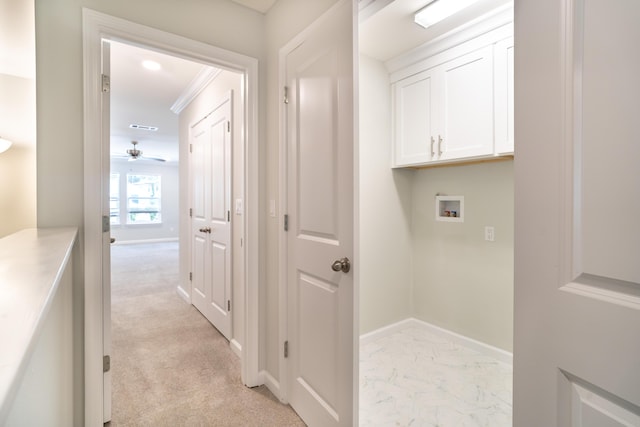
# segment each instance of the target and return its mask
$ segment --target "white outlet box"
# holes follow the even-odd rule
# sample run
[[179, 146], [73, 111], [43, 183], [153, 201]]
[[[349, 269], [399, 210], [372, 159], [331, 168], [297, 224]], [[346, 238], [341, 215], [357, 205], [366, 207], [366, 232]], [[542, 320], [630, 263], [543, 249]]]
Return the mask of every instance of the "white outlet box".
[[485, 240], [488, 241], [495, 241], [495, 230], [493, 226], [485, 226]]

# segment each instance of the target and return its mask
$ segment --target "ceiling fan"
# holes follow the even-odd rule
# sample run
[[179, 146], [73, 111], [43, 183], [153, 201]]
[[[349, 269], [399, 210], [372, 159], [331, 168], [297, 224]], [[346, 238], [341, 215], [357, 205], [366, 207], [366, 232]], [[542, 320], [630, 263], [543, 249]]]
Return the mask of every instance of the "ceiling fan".
[[135, 141], [131, 141], [133, 148], [126, 150], [128, 156], [118, 156], [116, 157], [126, 158], [130, 161], [135, 161], [139, 159], [147, 160], [151, 160], [163, 162], [167, 160], [162, 158], [158, 157], [143, 156], [143, 152], [137, 148], [138, 141], [133, 140]]

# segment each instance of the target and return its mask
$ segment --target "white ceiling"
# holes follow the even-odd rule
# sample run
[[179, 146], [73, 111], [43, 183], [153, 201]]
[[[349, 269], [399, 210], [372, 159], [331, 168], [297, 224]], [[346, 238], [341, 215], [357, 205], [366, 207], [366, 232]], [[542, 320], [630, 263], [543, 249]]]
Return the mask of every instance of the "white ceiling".
[[[372, 15], [361, 20], [359, 27], [359, 49], [361, 53], [383, 62], [419, 46], [442, 35], [467, 22], [481, 16], [491, 10], [513, 1], [514, 0], [481, 0], [458, 13], [426, 29], [421, 27], [413, 22], [414, 14], [433, 0], [374, 0], [361, 10], [361, 15], [367, 16], [368, 8], [377, 9], [383, 7]], [[454, 1], [452, 0], [437, 0], [441, 1]]]
[[[178, 115], [169, 110], [198, 74], [209, 68], [202, 64], [112, 41], [111, 47], [111, 155], [126, 155], [126, 150], [131, 148], [131, 140], [137, 140], [144, 156], [160, 157], [172, 161], [178, 161]], [[512, 0], [482, 0], [463, 11], [427, 29], [422, 28], [413, 22], [413, 14], [432, 0], [359, 0], [361, 4], [361, 17], [359, 27], [359, 48], [361, 53], [381, 61], [386, 61], [448, 32], [456, 27]], [[232, 0], [264, 14], [276, 0]], [[153, 60], [161, 65], [160, 71], [150, 71], [142, 67], [143, 60]], [[138, 124], [158, 127], [158, 132], [130, 129], [129, 124]]]
[[[126, 155], [126, 150], [132, 147], [131, 140], [139, 141], [138, 149], [143, 150], [143, 156], [161, 157], [169, 161], [178, 161], [178, 115], [169, 109], [193, 80], [204, 68], [211, 68], [202, 64], [120, 43], [111, 42], [111, 155]], [[141, 63], [146, 60], [152, 60], [160, 64], [160, 70], [152, 71], [145, 69]], [[131, 129], [129, 124], [136, 124], [159, 127], [157, 132], [143, 130]]]
[[245, 6], [255, 10], [264, 14], [269, 10], [276, 1], [277, 0], [231, 0], [234, 2]]

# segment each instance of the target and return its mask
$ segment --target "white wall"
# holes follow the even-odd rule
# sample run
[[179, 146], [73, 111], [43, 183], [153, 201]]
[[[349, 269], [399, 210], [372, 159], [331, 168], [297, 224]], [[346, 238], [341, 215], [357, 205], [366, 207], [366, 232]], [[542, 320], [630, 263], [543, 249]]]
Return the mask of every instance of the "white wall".
[[412, 316], [411, 302], [413, 285], [411, 227], [413, 170], [391, 169], [391, 96], [388, 73], [382, 63], [361, 54], [359, 63], [360, 69], [360, 215], [360, 333], [365, 333]]
[[0, 155], [0, 238], [25, 228], [35, 227], [36, 221], [36, 126], [34, 2], [29, 0], [18, 1], [12, 0], [0, 0], [0, 136], [12, 141], [14, 146]]
[[[226, 0], [187, 0], [164, 2], [149, 0], [138, 0], [134, 2], [127, 0], [48, 0], [35, 3], [36, 26], [37, 116], [38, 143], [37, 158], [37, 214], [39, 227], [70, 225], [80, 227], [79, 248], [74, 259], [74, 335], [77, 339], [74, 351], [75, 386], [76, 420], [81, 420], [84, 406], [84, 314], [83, 309], [84, 297], [83, 196], [84, 192], [83, 143], [82, 7], [86, 7], [101, 12], [252, 57], [264, 61], [264, 15]], [[265, 68], [261, 68], [260, 85], [265, 83]], [[260, 97], [260, 109], [265, 110], [265, 97]], [[265, 127], [263, 120], [260, 124], [261, 133]]]
[[[242, 97], [242, 75], [231, 71], [223, 71], [180, 113], [179, 120], [180, 145], [189, 145], [190, 127], [215, 108], [230, 90], [233, 94], [232, 103], [233, 107], [232, 152], [232, 239], [232, 296], [233, 306], [232, 339], [242, 347], [244, 341], [244, 308], [242, 302], [244, 298], [244, 251], [240, 241], [244, 238], [242, 216], [235, 213], [235, 200], [240, 199], [244, 201], [244, 176], [243, 172], [244, 156], [243, 122], [244, 101]], [[184, 278], [190, 270], [189, 259], [190, 261], [191, 236], [189, 232], [181, 236], [181, 274]], [[186, 169], [188, 165], [189, 159], [184, 157], [181, 162], [182, 176], [187, 176]], [[183, 286], [184, 294], [191, 295], [191, 288]], [[183, 184], [183, 189], [188, 193], [188, 180]], [[185, 280], [181, 283], [191, 283]]]
[[[120, 242], [162, 239], [178, 239], [179, 227], [179, 198], [180, 186], [177, 163], [158, 163], [150, 161], [143, 161], [129, 162], [125, 159], [111, 159], [111, 173], [120, 173], [120, 194], [121, 224], [111, 226], [111, 236], [116, 238], [116, 242]], [[161, 206], [162, 224], [145, 224], [131, 225], [126, 223], [126, 174], [137, 174], [161, 175]]]
[[[33, 350], [27, 362], [23, 376], [4, 424], [7, 427], [40, 426], [74, 426], [74, 407], [79, 406], [79, 402], [75, 402], [73, 397], [74, 387], [73, 383], [74, 373], [72, 322], [72, 284], [71, 280], [72, 268], [70, 264], [61, 266], [62, 275], [49, 309], [42, 320], [42, 328], [33, 343]], [[80, 425], [79, 420], [75, 419], [76, 425]]]

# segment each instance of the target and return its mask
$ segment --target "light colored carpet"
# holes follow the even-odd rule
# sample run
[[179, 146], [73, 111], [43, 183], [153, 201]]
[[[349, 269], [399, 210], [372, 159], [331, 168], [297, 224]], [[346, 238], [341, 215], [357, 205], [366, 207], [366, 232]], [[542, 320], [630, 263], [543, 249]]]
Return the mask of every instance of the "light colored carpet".
[[244, 386], [240, 379], [240, 365], [238, 357], [230, 350], [228, 342], [194, 307], [185, 303], [176, 293], [178, 278], [178, 243], [170, 242], [149, 244], [117, 245], [112, 246], [112, 336], [113, 416], [111, 426], [305, 426], [297, 415], [288, 405], [283, 405], [263, 386], [251, 389]]

